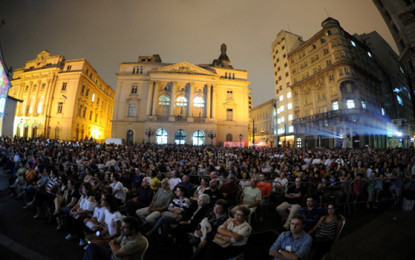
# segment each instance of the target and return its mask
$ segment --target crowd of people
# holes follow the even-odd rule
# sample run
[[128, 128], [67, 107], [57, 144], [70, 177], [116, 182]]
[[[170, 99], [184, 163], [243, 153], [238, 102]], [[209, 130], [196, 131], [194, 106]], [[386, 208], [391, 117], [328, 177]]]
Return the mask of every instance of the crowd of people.
[[274, 208], [281, 217], [281, 225], [284, 230], [270, 249], [268, 254], [278, 259], [284, 259], [295, 253], [300, 259], [309, 254], [312, 247], [314, 259], [319, 259], [337, 240], [346, 218], [337, 212], [337, 205], [346, 204], [356, 209], [381, 207], [384, 200], [392, 201], [395, 206], [401, 206], [404, 200], [415, 200], [415, 149], [378, 149], [362, 148], [358, 149], [252, 148], [229, 148], [209, 146], [171, 145], [109, 145], [90, 142], [67, 142], [43, 139], [0, 138], [0, 164], [4, 172], [9, 173], [11, 195], [26, 201], [24, 208], [36, 208], [34, 219], [43, 217], [56, 222], [58, 230], [64, 229], [67, 233], [64, 239], [71, 240], [76, 238], [85, 250], [84, 259], [110, 259], [124, 259], [128, 256], [139, 257], [145, 251], [148, 242], [173, 243], [181, 250], [192, 250], [192, 259], [226, 259], [237, 256], [244, 251], [254, 223], [254, 216], [261, 221], [266, 215], [267, 210]]

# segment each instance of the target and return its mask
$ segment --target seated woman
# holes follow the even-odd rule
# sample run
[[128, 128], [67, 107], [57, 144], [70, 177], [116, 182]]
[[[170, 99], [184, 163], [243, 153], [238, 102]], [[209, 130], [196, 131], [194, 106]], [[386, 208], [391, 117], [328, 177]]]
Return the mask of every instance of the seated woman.
[[217, 259], [224, 260], [229, 258], [234, 257], [242, 253], [245, 248], [249, 236], [252, 230], [251, 226], [249, 224], [246, 220], [248, 219], [250, 213], [249, 209], [243, 206], [239, 206], [236, 210], [234, 218], [229, 218], [218, 228], [217, 233], [214, 238], [212, 242], [207, 245], [205, 257], [206, 260], [211, 259]]
[[195, 198], [199, 198], [200, 195], [203, 194], [207, 187], [208, 187], [209, 183], [207, 179], [203, 178], [202, 178], [200, 182], [200, 184], [196, 189], [193, 195]]
[[187, 233], [195, 231], [195, 230], [209, 209], [210, 197], [206, 194], [200, 194], [197, 203], [192, 203], [191, 208], [190, 206], [189, 213], [184, 218], [184, 220], [180, 221], [178, 225], [174, 230], [174, 235], [176, 238], [176, 244], [184, 244], [185, 241], [187, 241]]
[[146, 236], [149, 236], [161, 227], [161, 232], [162, 238], [167, 238], [170, 231], [170, 225], [175, 224], [182, 220], [184, 215], [188, 209], [191, 203], [189, 199], [184, 196], [186, 192], [186, 188], [180, 185], [175, 188], [174, 192], [176, 196], [170, 204], [167, 211], [163, 212], [162, 215], [155, 224], [151, 230], [146, 233]]
[[83, 246], [86, 244], [85, 240], [83, 239], [85, 235], [82, 229], [84, 223], [83, 222], [84, 218], [91, 217], [94, 210], [96, 206], [95, 199], [93, 192], [92, 187], [89, 183], [83, 183], [81, 189], [81, 197], [78, 202], [75, 206], [71, 208], [69, 215], [64, 223], [65, 223], [65, 229], [70, 233], [64, 238], [67, 240], [71, 240], [77, 237], [81, 238], [80, 239], [80, 245]]
[[341, 228], [342, 222], [345, 218], [339, 214], [336, 213], [336, 206], [332, 203], [328, 203], [328, 216], [322, 216], [318, 222], [308, 233], [314, 236], [313, 244], [316, 249], [313, 259], [320, 259], [324, 254], [330, 250], [334, 243], [338, 240], [339, 234]]
[[47, 215], [51, 218], [51, 212], [55, 209], [55, 205], [54, 201], [58, 192], [60, 188], [60, 184], [58, 180], [58, 177], [55, 171], [52, 169], [50, 172], [48, 181], [45, 187], [45, 191], [40, 190], [36, 193], [35, 194], [34, 199], [37, 210], [37, 214], [32, 218], [36, 218], [35, 219], [40, 217], [41, 211], [44, 205], [45, 202], [47, 206], [47, 210], [46, 215]]
[[221, 225], [225, 222], [227, 218], [227, 213], [226, 215], [227, 210], [226, 205], [227, 207], [227, 203], [224, 199], [220, 199], [215, 202], [214, 208], [209, 210], [205, 216], [199, 224], [192, 236], [190, 243], [195, 246], [197, 246], [197, 249], [192, 258], [192, 259], [196, 259], [208, 243], [212, 241], [214, 238], [220, 225]]
[[104, 206], [104, 211], [103, 215], [105, 223], [105, 227], [101, 233], [100, 231], [99, 237], [95, 234], [88, 235], [86, 239], [92, 242], [101, 246], [108, 247], [111, 240], [117, 237], [121, 234], [121, 230], [122, 216], [117, 207], [117, 202], [112, 194], [106, 194], [101, 196], [101, 201], [103, 208]]

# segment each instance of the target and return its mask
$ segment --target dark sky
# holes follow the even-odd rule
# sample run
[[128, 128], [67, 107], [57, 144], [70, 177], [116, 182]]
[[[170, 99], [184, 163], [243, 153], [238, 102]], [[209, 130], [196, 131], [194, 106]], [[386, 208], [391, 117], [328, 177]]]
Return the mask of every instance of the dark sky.
[[220, 53], [220, 44], [225, 43], [228, 47], [228, 55], [234, 68], [247, 70], [253, 93], [254, 106], [274, 98], [273, 73], [271, 53], [271, 44], [280, 30], [286, 30], [302, 36], [305, 41], [321, 29], [321, 23], [328, 15], [340, 21], [343, 28], [351, 34], [378, 31], [389, 43], [396, 50], [392, 37], [372, 0], [176, 0], [0, 0], [0, 16], [6, 23], [0, 30], [0, 41], [7, 66], [15, 68], [23, 67], [26, 61], [35, 59], [37, 54], [45, 49], [53, 55], [63, 55], [66, 59], [85, 58], [95, 67], [102, 78], [115, 89], [116, 85], [115, 73], [119, 71], [119, 63], [136, 61], [139, 56], [159, 54], [164, 62], [173, 63], [185, 61], [195, 64], [211, 63]]

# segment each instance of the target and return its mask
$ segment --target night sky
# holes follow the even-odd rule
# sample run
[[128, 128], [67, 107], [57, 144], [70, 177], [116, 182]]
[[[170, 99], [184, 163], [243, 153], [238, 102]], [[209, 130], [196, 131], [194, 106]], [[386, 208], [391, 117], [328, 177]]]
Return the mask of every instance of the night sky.
[[43, 50], [48, 50], [53, 55], [63, 55], [66, 59], [85, 58], [91, 63], [105, 81], [115, 89], [116, 85], [116, 76], [121, 62], [136, 62], [139, 56], [159, 54], [163, 62], [174, 63], [185, 61], [195, 64], [209, 64], [220, 55], [220, 44], [225, 43], [228, 47], [228, 55], [234, 68], [247, 70], [253, 93], [254, 107], [274, 97], [273, 72], [271, 52], [271, 45], [280, 30], [286, 30], [302, 36], [305, 41], [321, 29], [321, 22], [329, 16], [338, 20], [343, 28], [350, 33], [368, 33], [375, 30], [389, 42], [396, 52], [397, 49], [391, 35], [372, 0], [177, 0], [15, 0], [0, 0], [0, 19], [7, 23], [0, 28], [0, 42], [7, 66], [16, 69], [24, 66], [26, 61], [35, 59], [37, 54]]

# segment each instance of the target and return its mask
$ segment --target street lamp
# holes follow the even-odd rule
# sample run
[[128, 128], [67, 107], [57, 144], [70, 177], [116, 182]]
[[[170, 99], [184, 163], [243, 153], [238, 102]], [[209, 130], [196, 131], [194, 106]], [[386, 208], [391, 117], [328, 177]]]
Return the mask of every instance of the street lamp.
[[146, 129], [145, 130], [145, 135], [148, 136], [148, 143], [150, 143], [150, 139], [153, 134], [154, 136], [154, 132], [156, 132], [150, 128]]
[[217, 136], [216, 135], [215, 131], [211, 130], [210, 133], [208, 130], [208, 138], [209, 136], [211, 140], [211, 144], [213, 147], [213, 138]]
[[241, 145], [243, 136], [242, 134], [239, 135], [240, 143], [240, 147], [242, 147], [242, 143]]

